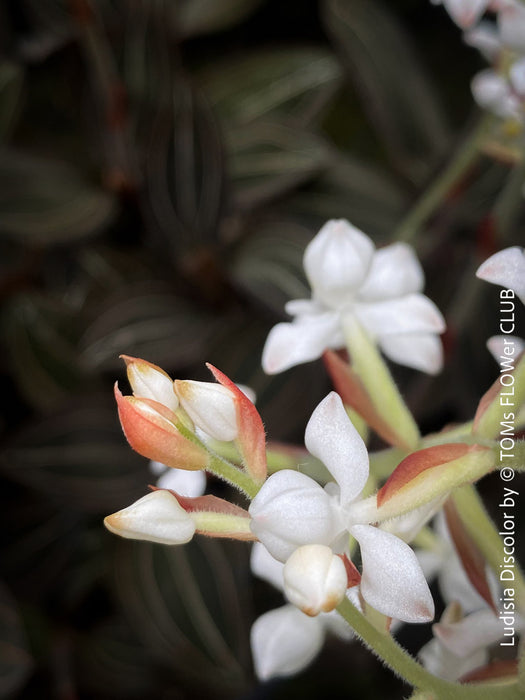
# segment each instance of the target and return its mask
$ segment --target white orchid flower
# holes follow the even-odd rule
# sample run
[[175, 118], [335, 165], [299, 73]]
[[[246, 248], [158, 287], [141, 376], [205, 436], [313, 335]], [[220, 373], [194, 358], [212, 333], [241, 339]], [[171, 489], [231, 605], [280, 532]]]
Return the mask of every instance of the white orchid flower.
[[310, 453], [322, 461], [336, 480], [323, 488], [307, 475], [290, 470], [279, 471], [268, 478], [249, 507], [252, 531], [276, 559], [285, 562], [298, 547], [309, 544], [329, 545], [335, 553], [344, 553], [347, 549], [350, 535], [359, 541], [363, 572], [359, 589], [364, 600], [384, 615], [410, 622], [429, 621], [434, 615], [432, 596], [413, 550], [395, 535], [367, 524], [375, 519], [369, 503], [359, 498], [369, 476], [368, 454], [365, 445], [349, 419], [339, 396], [332, 391], [316, 408], [306, 428], [305, 443]]
[[431, 0], [434, 5], [442, 4], [445, 8], [450, 16], [457, 25], [463, 29], [471, 27], [476, 23], [487, 9], [490, 4], [490, 0]]
[[[483, 280], [503, 287], [512, 290], [525, 305], [525, 250], [517, 245], [502, 250], [488, 258], [477, 270], [476, 276]], [[512, 351], [511, 355], [517, 357], [525, 348], [525, 341], [518, 337], [510, 335], [504, 336], [493, 336], [487, 342], [487, 347], [495, 359], [499, 363]], [[513, 343], [513, 347], [509, 348], [510, 343]]]
[[[310, 617], [293, 605], [288, 604], [263, 614], [257, 619], [251, 629], [251, 646], [255, 669], [260, 680], [268, 680], [275, 677], [292, 675], [306, 668], [319, 652], [323, 646], [327, 633], [332, 634], [343, 640], [348, 641], [353, 638], [353, 631], [341, 617], [334, 611]], [[251, 561], [252, 572], [282, 592], [284, 588], [283, 575], [284, 565], [273, 557], [261, 543], [255, 542], [252, 548]], [[359, 605], [357, 596], [351, 592], [355, 590], [348, 591], [354, 604]]]
[[149, 464], [149, 469], [157, 478], [156, 484], [158, 488], [172, 490], [185, 497], [197, 497], [204, 494], [206, 486], [206, 477], [204, 471], [189, 471], [175, 468], [171, 468], [159, 462], [151, 461]]
[[295, 365], [319, 358], [325, 350], [344, 347], [345, 320], [356, 319], [387, 357], [396, 362], [430, 373], [438, 373], [442, 364], [442, 349], [438, 334], [444, 331], [444, 321], [437, 307], [421, 292], [424, 282], [422, 269], [411, 247], [403, 243], [397, 243], [376, 251], [371, 239], [345, 220], [332, 220], [326, 223], [306, 248], [303, 261], [305, 271], [312, 290], [312, 300], [293, 300], [286, 304], [286, 311], [296, 318], [290, 323], [279, 323], [270, 332], [263, 351], [262, 368], [269, 374], [278, 373]]

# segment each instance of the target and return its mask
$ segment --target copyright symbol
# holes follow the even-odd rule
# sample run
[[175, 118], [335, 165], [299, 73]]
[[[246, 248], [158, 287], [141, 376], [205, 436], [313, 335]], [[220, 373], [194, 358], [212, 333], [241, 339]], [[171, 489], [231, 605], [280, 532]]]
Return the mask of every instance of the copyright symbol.
[[500, 475], [501, 479], [507, 482], [512, 481], [514, 478], [514, 470], [510, 467], [505, 467], [500, 470]]

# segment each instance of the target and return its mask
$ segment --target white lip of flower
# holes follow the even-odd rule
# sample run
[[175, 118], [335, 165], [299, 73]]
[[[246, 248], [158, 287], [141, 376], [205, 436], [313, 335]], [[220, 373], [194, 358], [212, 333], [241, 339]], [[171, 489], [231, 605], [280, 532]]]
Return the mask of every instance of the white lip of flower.
[[197, 497], [204, 494], [206, 487], [206, 476], [203, 470], [198, 470], [192, 471], [168, 467], [160, 462], [150, 461], [149, 467], [152, 474], [158, 477], [156, 482], [157, 488], [172, 490], [181, 495], [187, 497]]
[[480, 107], [489, 111], [503, 119], [509, 119], [517, 121], [522, 121], [524, 117], [523, 110], [524, 95], [517, 91], [516, 86], [521, 84], [523, 67], [525, 69], [525, 59], [521, 59], [512, 66], [508, 79], [492, 69], [483, 70], [474, 76], [471, 87], [474, 98]]
[[367, 524], [374, 520], [374, 514], [359, 497], [368, 478], [369, 469], [368, 456], [365, 445], [346, 414], [340, 397], [332, 391], [316, 408], [306, 428], [305, 443], [309, 451], [323, 462], [337, 482], [328, 484], [325, 490], [308, 476], [291, 470], [278, 471], [268, 479], [250, 505], [251, 526], [252, 531], [276, 559], [285, 562], [299, 546], [310, 544], [324, 544], [336, 552], [343, 552], [348, 544], [348, 533], [360, 543], [363, 570], [360, 588], [363, 597], [371, 606], [390, 617], [410, 622], [427, 621], [433, 617], [434, 609], [429, 589], [416, 557], [411, 548], [394, 535]]
[[448, 13], [456, 24], [463, 29], [470, 27], [476, 23], [490, 4], [490, 0], [431, 0], [433, 4], [443, 4]]
[[295, 317], [292, 322], [277, 324], [270, 332], [263, 351], [262, 368], [269, 374], [278, 373], [295, 365], [319, 358], [326, 349], [335, 349], [344, 346], [344, 326], [346, 317], [354, 316], [388, 357], [396, 362], [431, 373], [438, 372], [442, 364], [442, 351], [438, 334], [444, 331], [444, 320], [436, 306], [421, 292], [424, 282], [422, 269], [411, 247], [403, 243], [396, 243], [376, 251], [371, 239], [345, 220], [331, 220], [326, 223], [306, 248], [303, 263], [312, 291], [312, 300], [293, 300], [286, 304], [286, 311]]
[[[264, 680], [280, 676], [289, 676], [306, 668], [320, 651], [327, 633], [332, 633], [342, 640], [349, 641], [354, 637], [353, 631], [335, 611], [327, 613], [322, 612], [315, 617], [309, 617], [293, 605], [288, 604], [265, 613], [256, 620], [251, 629], [251, 646], [255, 669], [259, 679]], [[272, 557], [261, 543], [257, 542], [252, 546], [251, 564], [252, 572], [272, 585], [278, 590], [283, 591], [283, 564]], [[346, 594], [358, 608], [359, 602], [356, 588], [352, 588]]]

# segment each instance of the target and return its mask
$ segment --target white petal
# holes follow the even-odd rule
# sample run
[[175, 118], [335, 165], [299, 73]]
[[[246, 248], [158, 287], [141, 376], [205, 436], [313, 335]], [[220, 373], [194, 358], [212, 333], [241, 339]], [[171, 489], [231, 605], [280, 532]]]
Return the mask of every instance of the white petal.
[[486, 9], [490, 0], [443, 0], [444, 5], [454, 22], [463, 29], [470, 27], [476, 23]]
[[235, 439], [238, 434], [235, 403], [233, 395], [227, 388], [212, 382], [203, 382], [187, 380], [176, 380], [174, 385], [176, 393], [182, 406], [196, 425], [214, 439], [227, 442]]
[[188, 497], [197, 497], [203, 495], [206, 487], [206, 477], [204, 471], [198, 470], [191, 471], [187, 470], [172, 468], [167, 468], [157, 481], [157, 486], [162, 489], [170, 489], [183, 496]]
[[285, 307], [285, 312], [292, 316], [315, 316], [325, 312], [326, 308], [322, 304], [310, 299], [297, 299], [286, 302]]
[[508, 81], [491, 69], [487, 69], [476, 74], [471, 83], [471, 88], [474, 98], [479, 106], [490, 111], [503, 118], [509, 118], [520, 119], [520, 102], [518, 98], [512, 94]]
[[402, 296], [408, 294], [421, 292], [424, 285], [424, 276], [423, 271], [412, 247], [404, 243], [396, 243], [375, 251], [369, 273], [358, 294], [358, 298], [363, 301], [373, 301]]
[[426, 669], [436, 676], [445, 680], [453, 681], [457, 680], [469, 672], [484, 665], [488, 662], [489, 654], [484, 650], [479, 650], [467, 659], [463, 659], [455, 655], [449, 650], [437, 639], [433, 639], [420, 650], [418, 655]]
[[525, 58], [521, 58], [513, 63], [509, 71], [509, 76], [511, 84], [516, 93], [523, 99], [525, 96]]
[[258, 618], [251, 629], [251, 646], [256, 674], [260, 680], [265, 681], [275, 677], [292, 675], [306, 668], [319, 652], [324, 642], [324, 630], [319, 618], [313, 618], [306, 615], [292, 605], [288, 605], [272, 610]]
[[446, 497], [440, 496], [426, 504], [407, 513], [382, 523], [381, 529], [391, 533], [400, 538], [405, 542], [410, 543], [423, 527], [435, 514], [441, 507]]
[[361, 437], [352, 424], [344, 408], [341, 398], [335, 392], [331, 392], [315, 409], [307, 425], [305, 433], [305, 444], [310, 453], [323, 462], [339, 485], [341, 492], [341, 503], [344, 508], [361, 493], [369, 475], [369, 463], [367, 450]]
[[130, 506], [118, 512], [106, 517], [104, 523], [111, 532], [126, 538], [150, 541], [165, 544], [182, 544], [191, 540], [195, 531], [195, 525], [191, 517], [179, 504], [175, 497], [167, 491], [159, 490], [148, 494]]
[[178, 406], [178, 400], [174, 391], [173, 382], [169, 376], [157, 367], [141, 360], [133, 360], [127, 363], [127, 375], [135, 397], [150, 399], [159, 402], [174, 412]]
[[[498, 364], [503, 360], [509, 357], [517, 358], [525, 349], [525, 340], [522, 339], [515, 336], [492, 336], [487, 342], [487, 347]], [[511, 350], [513, 351], [510, 355], [506, 354]], [[507, 348], [507, 353], [505, 352], [505, 348]]]
[[440, 312], [434, 303], [423, 294], [410, 294], [401, 298], [369, 303], [357, 303], [354, 308], [357, 318], [373, 338], [381, 338], [387, 335], [402, 333], [442, 333], [445, 328], [445, 322]]
[[523, 248], [515, 246], [500, 251], [489, 258], [479, 267], [476, 273], [477, 277], [491, 283], [499, 285], [507, 289], [512, 289], [525, 305], [525, 252]]
[[306, 249], [303, 260], [304, 268], [315, 297], [330, 307], [339, 308], [345, 304], [366, 278], [375, 248], [369, 237], [345, 220], [329, 220], [309, 244]]
[[250, 559], [250, 565], [252, 573], [258, 577], [274, 586], [278, 590], [283, 591], [283, 563], [278, 561], [271, 555], [263, 544], [259, 542], [255, 542], [252, 547]]
[[497, 19], [501, 40], [504, 46], [515, 50], [522, 53], [525, 49], [525, 8], [519, 3], [506, 4], [498, 13]]
[[334, 635], [344, 641], [349, 641], [355, 637], [354, 631], [342, 617], [334, 610], [328, 613], [321, 613], [318, 618], [326, 631]]
[[391, 334], [380, 339], [379, 344], [382, 351], [392, 361], [432, 375], [439, 373], [443, 366], [443, 349], [441, 340], [437, 334], [428, 333]]
[[363, 598], [373, 607], [387, 616], [407, 622], [427, 622], [434, 618], [434, 603], [426, 581], [416, 556], [409, 546], [393, 535], [371, 526], [357, 525], [350, 528], [350, 532], [360, 543], [363, 572], [360, 587]]
[[280, 561], [286, 561], [297, 547], [306, 544], [330, 544], [341, 530], [341, 525], [330, 498], [321, 486], [308, 476], [291, 470], [282, 470], [269, 477], [250, 505], [249, 512], [252, 518], [251, 525], [252, 531], [274, 557]]
[[283, 570], [284, 592], [289, 601], [305, 613], [311, 616], [316, 616], [322, 612], [329, 612], [335, 609], [344, 598], [348, 583], [348, 578], [345, 566], [341, 558], [333, 553], [328, 546], [315, 544], [302, 546], [295, 550], [286, 562]]
[[262, 357], [262, 364], [264, 371], [268, 374], [276, 374], [296, 365], [318, 359], [326, 349], [341, 346], [343, 342], [339, 329], [338, 315], [333, 313], [326, 313], [306, 319], [304, 317], [291, 323], [279, 323], [271, 329], [264, 347]]
[[452, 623], [438, 623], [433, 626], [434, 633], [446, 647], [456, 655], [462, 658], [466, 658], [476, 651], [488, 647], [503, 637], [504, 624], [490, 609], [484, 609], [472, 613], [458, 622]]
[[463, 39], [467, 45], [471, 46], [479, 50], [484, 57], [490, 62], [494, 62], [502, 48], [498, 32], [497, 32], [493, 23], [486, 22], [482, 22], [463, 34]]

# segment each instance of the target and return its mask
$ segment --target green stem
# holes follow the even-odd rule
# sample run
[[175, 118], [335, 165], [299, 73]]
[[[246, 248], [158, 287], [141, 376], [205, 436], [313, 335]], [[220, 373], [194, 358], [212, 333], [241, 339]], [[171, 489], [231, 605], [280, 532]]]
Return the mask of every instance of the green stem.
[[209, 447], [202, 442], [190, 429], [183, 424], [179, 419], [175, 424], [178, 430], [184, 437], [200, 447], [204, 451], [208, 453], [210, 457], [206, 470], [230, 484], [245, 494], [250, 500], [254, 498], [260, 488], [251, 478], [248, 474], [240, 469], [223, 457], [211, 451]]
[[480, 152], [480, 148], [489, 127], [493, 120], [492, 115], [484, 115], [455, 153], [453, 158], [430, 186], [424, 192], [405, 218], [394, 231], [393, 240], [409, 242], [415, 238], [419, 229], [443, 201], [451, 189], [474, 163]]
[[523, 699], [523, 695], [517, 684], [498, 685], [462, 684], [450, 682], [436, 677], [424, 668], [399, 645], [390, 635], [386, 635], [380, 632], [345, 598], [336, 610], [348, 623], [365, 644], [388, 666], [403, 679], [417, 689], [433, 691], [436, 700], [514, 700]]
[[371, 340], [364, 329], [352, 315], [347, 315], [343, 322], [343, 328], [345, 339], [352, 365], [368, 393], [377, 413], [397, 438], [397, 445], [409, 449], [416, 449], [420, 438], [419, 430], [394, 381], [387, 366], [375, 344]]

